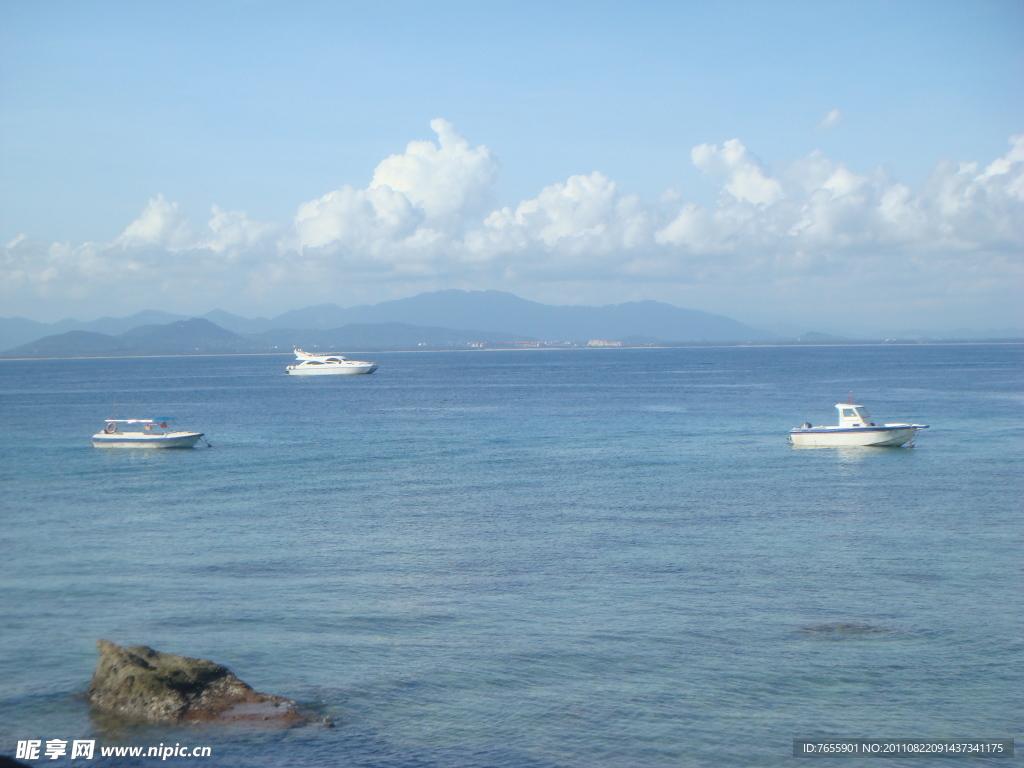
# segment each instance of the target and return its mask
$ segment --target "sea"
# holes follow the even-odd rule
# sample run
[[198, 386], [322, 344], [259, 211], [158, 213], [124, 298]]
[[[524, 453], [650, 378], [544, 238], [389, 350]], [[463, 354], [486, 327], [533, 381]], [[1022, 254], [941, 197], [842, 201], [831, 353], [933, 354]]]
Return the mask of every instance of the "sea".
[[[666, 766], [850, 766], [849, 759], [794, 757], [794, 739], [1014, 739], [1021, 750], [1024, 689], [1022, 502], [1024, 498], [1024, 344], [896, 344], [831, 346], [377, 353], [373, 376], [286, 377], [284, 355], [0, 361], [0, 557], [0, 754], [15, 756], [19, 741], [92, 740], [94, 758], [42, 755], [29, 765], [351, 766], [361, 768], [652, 768]], [[291, 698], [334, 726], [136, 725], [92, 712], [85, 699], [100, 639], [217, 661], [258, 690]], [[836, 424], [836, 402], [865, 404], [875, 421], [929, 423], [912, 448], [792, 448], [786, 432], [801, 423]], [[89, 438], [109, 419], [155, 416], [204, 432], [211, 447], [159, 451], [94, 449]], [[210, 747], [208, 757], [103, 757], [101, 746]], [[977, 758], [891, 758], [885, 766], [977, 765]]]

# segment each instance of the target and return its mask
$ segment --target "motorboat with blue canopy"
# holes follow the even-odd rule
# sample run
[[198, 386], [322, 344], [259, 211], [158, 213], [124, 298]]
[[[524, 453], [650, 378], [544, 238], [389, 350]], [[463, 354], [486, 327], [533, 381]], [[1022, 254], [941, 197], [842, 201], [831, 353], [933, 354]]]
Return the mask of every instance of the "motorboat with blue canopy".
[[91, 436], [93, 447], [136, 448], [192, 448], [204, 435], [200, 432], [172, 430], [168, 425], [169, 418], [148, 419], [107, 419], [103, 430]]

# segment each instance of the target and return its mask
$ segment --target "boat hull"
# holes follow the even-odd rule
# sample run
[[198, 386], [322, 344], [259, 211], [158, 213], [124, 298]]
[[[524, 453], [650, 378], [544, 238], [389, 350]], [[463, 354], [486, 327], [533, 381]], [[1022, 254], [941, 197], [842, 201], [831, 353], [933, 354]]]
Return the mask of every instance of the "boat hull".
[[192, 448], [203, 437], [203, 433], [187, 432], [175, 432], [162, 434], [130, 433], [117, 432], [112, 434], [104, 433], [98, 433], [92, 436], [92, 443], [94, 447], [110, 448], [137, 448], [156, 449], [179, 448]]
[[377, 368], [377, 364], [368, 364], [364, 365], [326, 365], [311, 367], [290, 366], [286, 369], [286, 373], [290, 375], [307, 376], [342, 375], [372, 374]]
[[796, 447], [824, 447], [847, 446], [876, 447], [900, 447], [912, 442], [916, 434], [917, 428], [908, 424], [889, 427], [866, 427], [858, 428], [822, 427], [807, 429], [793, 429], [789, 434], [789, 442]]

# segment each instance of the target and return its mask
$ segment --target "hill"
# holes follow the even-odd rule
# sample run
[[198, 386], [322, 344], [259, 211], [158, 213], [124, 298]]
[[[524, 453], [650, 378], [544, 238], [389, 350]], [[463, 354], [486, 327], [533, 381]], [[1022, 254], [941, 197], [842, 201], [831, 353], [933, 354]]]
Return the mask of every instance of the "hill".
[[86, 331], [72, 331], [42, 338], [7, 351], [3, 357], [47, 358], [195, 354], [217, 354], [263, 350], [261, 345], [203, 319], [192, 318], [163, 325], [145, 325], [134, 328], [116, 336]]
[[735, 342], [771, 338], [771, 334], [764, 333], [726, 317], [696, 310], [683, 309], [656, 301], [642, 301], [596, 307], [588, 306], [553, 306], [526, 300], [507, 292], [445, 290], [420, 294], [410, 298], [344, 309], [333, 304], [325, 304], [285, 313], [271, 320], [275, 325], [296, 328], [334, 328], [350, 323], [373, 323], [398, 322], [412, 325], [462, 329], [480, 332], [497, 332], [555, 341], [583, 342], [593, 338], [619, 339], [632, 336], [658, 339], [664, 342], [716, 341]]
[[154, 310], [144, 310], [128, 317], [121, 318], [103, 317], [93, 321], [83, 322], [71, 318], [52, 323], [43, 323], [19, 317], [9, 318], [0, 318], [0, 350], [5, 350], [32, 342], [42, 338], [77, 331], [81, 331], [110, 336], [116, 336], [134, 328], [146, 325], [157, 325], [187, 319], [183, 316]]
[[[768, 339], [772, 336], [726, 317], [649, 300], [597, 307], [544, 305], [501, 291], [446, 290], [421, 294], [410, 298], [348, 308], [325, 304], [290, 311], [273, 318], [247, 319], [218, 309], [192, 320], [151, 309], [125, 318], [106, 317], [85, 323], [74, 320], [40, 323], [22, 318], [0, 319], [0, 349], [7, 349], [6, 356], [63, 356], [74, 351], [78, 340], [89, 354], [105, 354], [99, 350], [111, 346], [110, 353], [141, 354], [182, 354], [191, 351], [253, 351], [299, 343], [353, 349], [416, 348], [422, 343], [440, 347], [470, 341], [506, 342], [515, 339], [584, 343], [590, 339], [645, 339], [652, 343], [733, 342]], [[66, 336], [60, 341], [49, 341], [42, 347], [31, 347], [36, 340], [82, 331], [118, 339], [119, 345], [79, 336]], [[201, 320], [235, 337], [214, 337], [208, 328], [205, 337], [198, 326], [176, 326]], [[328, 337], [317, 332], [333, 331]], [[143, 349], [159, 351], [128, 352]]]

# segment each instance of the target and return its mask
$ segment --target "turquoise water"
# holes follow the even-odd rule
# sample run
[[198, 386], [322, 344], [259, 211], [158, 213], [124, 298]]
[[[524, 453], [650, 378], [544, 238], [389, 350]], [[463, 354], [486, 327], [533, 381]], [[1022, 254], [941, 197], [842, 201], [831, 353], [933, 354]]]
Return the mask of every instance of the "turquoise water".
[[[379, 354], [376, 375], [305, 380], [283, 376], [287, 356], [0, 362], [3, 587], [0, 591], [0, 754], [14, 754], [17, 739], [94, 738], [102, 745], [175, 743], [212, 746], [206, 766], [548, 767], [793, 765], [792, 739], [827, 735], [870, 738], [1020, 738], [1024, 705], [1021, 554], [1022, 348], [1018, 345], [909, 346]], [[258, 689], [295, 698], [337, 725], [277, 731], [239, 728], [131, 726], [93, 719], [84, 700], [99, 638], [215, 660]], [[791, 449], [784, 434], [801, 422], [835, 423], [835, 404], [852, 392], [877, 420], [930, 423], [914, 449]], [[214, 448], [152, 452], [95, 450], [87, 440], [115, 410], [122, 416], [170, 415], [206, 433]], [[153, 765], [153, 759], [97, 758], [93, 764]]]

